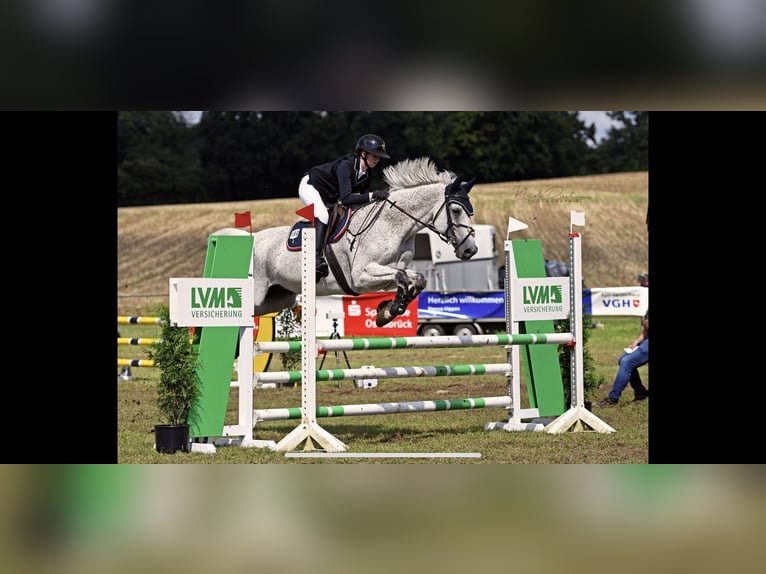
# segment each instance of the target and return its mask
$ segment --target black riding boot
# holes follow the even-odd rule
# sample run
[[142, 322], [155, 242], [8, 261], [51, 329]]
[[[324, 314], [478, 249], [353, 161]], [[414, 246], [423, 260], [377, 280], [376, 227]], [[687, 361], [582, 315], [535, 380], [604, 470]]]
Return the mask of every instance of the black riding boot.
[[317, 218], [315, 218], [316, 252], [316, 282], [319, 282], [320, 279], [329, 275], [329, 268], [323, 253], [325, 242], [325, 237], [327, 229], [327, 224], [324, 223]]

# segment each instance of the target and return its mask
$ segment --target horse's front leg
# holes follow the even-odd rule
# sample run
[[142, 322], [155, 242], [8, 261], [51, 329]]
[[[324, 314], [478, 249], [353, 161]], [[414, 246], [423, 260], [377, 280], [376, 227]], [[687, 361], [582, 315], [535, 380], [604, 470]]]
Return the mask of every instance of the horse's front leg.
[[396, 317], [404, 313], [409, 304], [426, 287], [426, 281], [422, 274], [413, 272], [412, 280], [405, 270], [398, 270], [396, 274], [397, 288], [396, 297], [391, 301], [384, 301], [378, 306], [376, 320], [376, 326], [381, 327], [387, 324]]

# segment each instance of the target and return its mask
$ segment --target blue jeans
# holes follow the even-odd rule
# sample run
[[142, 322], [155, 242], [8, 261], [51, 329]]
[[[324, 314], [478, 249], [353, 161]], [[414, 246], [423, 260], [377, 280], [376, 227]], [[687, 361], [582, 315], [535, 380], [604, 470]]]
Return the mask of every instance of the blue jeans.
[[638, 368], [648, 363], [649, 359], [649, 340], [645, 339], [641, 343], [632, 353], [623, 353], [620, 357], [618, 361], [619, 368], [611, 390], [608, 396], [612, 401], [618, 401], [622, 392], [629, 382], [637, 394], [645, 393], [646, 390], [642, 383], [638, 372]]

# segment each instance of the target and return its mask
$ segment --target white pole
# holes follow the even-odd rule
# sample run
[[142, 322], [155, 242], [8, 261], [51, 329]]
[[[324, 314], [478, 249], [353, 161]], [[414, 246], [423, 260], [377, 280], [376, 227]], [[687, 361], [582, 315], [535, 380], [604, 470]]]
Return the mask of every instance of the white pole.
[[582, 317], [582, 272], [581, 237], [579, 233], [571, 232], [569, 236], [570, 248], [570, 296], [571, 300], [570, 315], [570, 327], [576, 338], [575, 343], [575, 352], [572, 357], [572, 395], [569, 409], [548, 425], [545, 430], [550, 434], [560, 434], [571, 429], [576, 432], [584, 431], [583, 423], [598, 433], [609, 433], [617, 431], [584, 407], [583, 334]]
[[317, 424], [316, 419], [316, 336], [315, 332], [316, 312], [316, 294], [315, 227], [305, 227], [302, 232], [302, 356], [302, 388], [301, 423], [275, 446], [276, 451], [290, 451], [305, 442], [304, 451], [317, 450], [317, 445], [327, 452], [342, 452], [347, 450], [346, 445]]
[[572, 387], [570, 406], [575, 407], [584, 407], [584, 379], [583, 360], [584, 362], [582, 295], [582, 279], [581, 236], [570, 232], [569, 242], [570, 246], [570, 269], [575, 269], [575, 273], [570, 273], [570, 290], [571, 312], [570, 330], [575, 338], [574, 355], [571, 360], [572, 373], [570, 378]]

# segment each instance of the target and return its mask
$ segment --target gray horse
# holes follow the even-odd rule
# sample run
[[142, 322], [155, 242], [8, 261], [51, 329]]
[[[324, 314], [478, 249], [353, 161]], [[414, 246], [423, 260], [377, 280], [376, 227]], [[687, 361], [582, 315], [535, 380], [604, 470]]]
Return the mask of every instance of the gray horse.
[[[407, 268], [413, 258], [415, 235], [422, 229], [429, 228], [453, 247], [456, 257], [466, 261], [477, 253], [471, 221], [473, 210], [468, 194], [476, 179], [465, 181], [450, 171], [438, 171], [431, 159], [424, 157], [400, 162], [384, 169], [383, 176], [390, 192], [389, 198], [356, 208], [347, 223], [347, 229], [338, 239], [329, 241], [325, 250], [332, 273], [316, 283], [316, 295], [353, 294], [396, 290], [395, 299], [381, 303], [377, 311], [376, 324], [381, 327], [404, 312], [407, 306], [427, 285], [422, 274]], [[256, 316], [280, 311], [293, 305], [302, 288], [302, 257], [300, 251], [287, 249], [287, 242], [292, 226], [279, 226], [254, 232], [253, 274]], [[225, 228], [213, 235], [248, 234], [241, 229]]]

